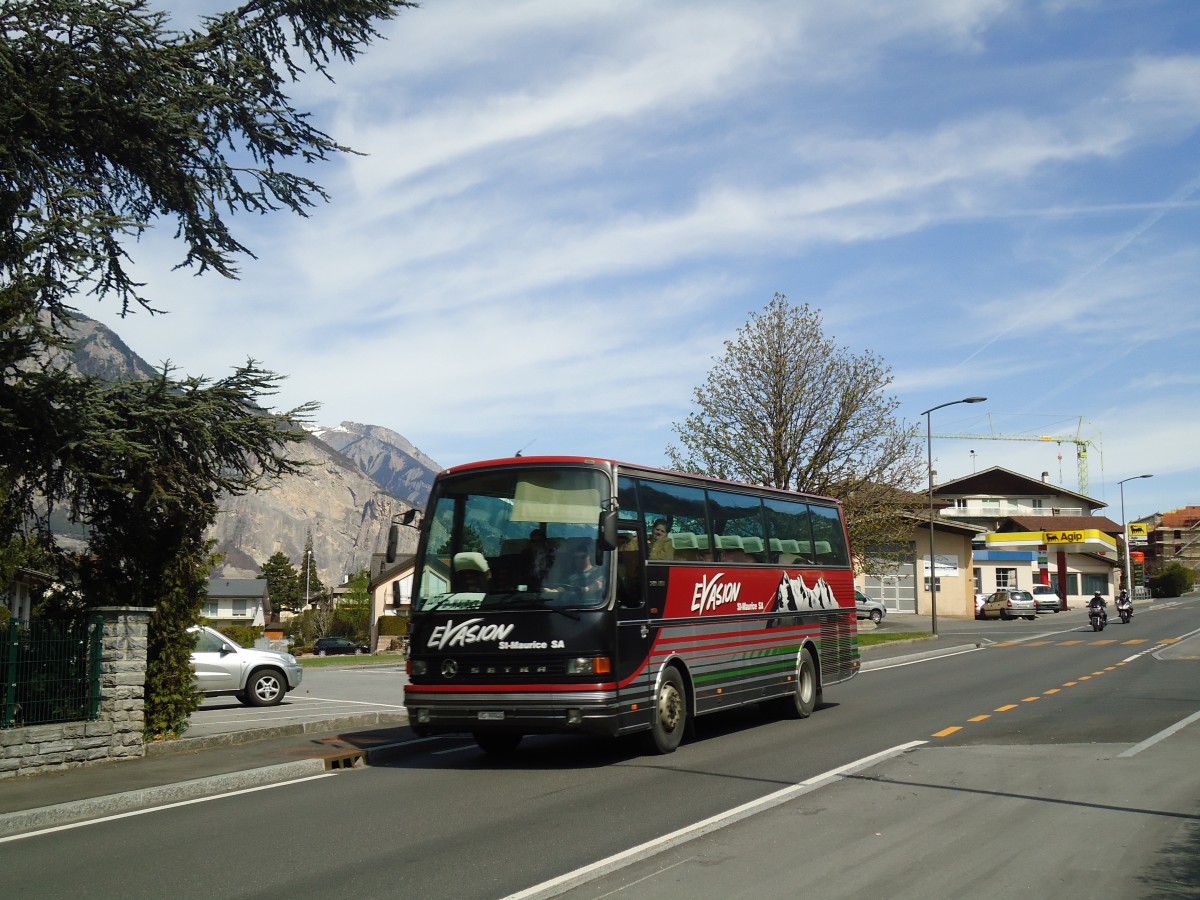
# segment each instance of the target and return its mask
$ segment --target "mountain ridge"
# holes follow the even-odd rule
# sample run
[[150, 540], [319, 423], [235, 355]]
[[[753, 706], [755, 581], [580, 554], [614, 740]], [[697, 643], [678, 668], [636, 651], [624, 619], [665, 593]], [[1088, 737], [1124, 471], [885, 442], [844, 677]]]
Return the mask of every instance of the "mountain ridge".
[[[337, 585], [347, 576], [370, 566], [372, 554], [383, 550], [392, 518], [412, 507], [423, 508], [439, 466], [400, 433], [381, 426], [344, 422], [337, 426], [306, 425], [307, 439], [284, 449], [288, 455], [306, 464], [304, 472], [275, 479], [267, 488], [236, 497], [223, 496], [217, 518], [206, 534], [215, 540], [221, 560], [211, 573], [218, 578], [253, 578], [260, 574], [262, 563], [281, 550], [301, 570], [306, 542], [311, 531], [316, 569], [325, 585]], [[111, 382], [151, 378], [159, 373], [102, 323], [81, 315], [73, 321], [71, 350], [57, 356], [77, 373]], [[400, 553], [415, 552], [415, 531], [400, 529]]]

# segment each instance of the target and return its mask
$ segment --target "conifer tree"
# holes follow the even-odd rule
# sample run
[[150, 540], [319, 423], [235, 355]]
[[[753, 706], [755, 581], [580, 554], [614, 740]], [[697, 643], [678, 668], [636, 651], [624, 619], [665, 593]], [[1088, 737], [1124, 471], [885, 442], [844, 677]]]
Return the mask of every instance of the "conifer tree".
[[180, 734], [199, 699], [192, 689], [187, 628], [198, 616], [212, 559], [203, 532], [216, 515], [216, 495], [252, 490], [293, 469], [285, 446], [304, 437], [297, 427], [312, 405], [273, 415], [262, 408], [278, 379], [249, 361], [226, 379], [173, 378], [170, 365], [144, 386], [106, 387], [53, 364], [54, 351], [65, 346], [78, 299], [84, 295], [155, 313], [156, 303], [130, 273], [131, 252], [148, 229], [165, 223], [180, 241], [180, 267], [236, 278], [238, 258], [253, 254], [234, 234], [231, 220], [238, 212], [303, 214], [326, 193], [303, 169], [346, 150], [292, 103], [287, 89], [309, 71], [327, 76], [334, 61], [353, 61], [378, 34], [377, 27], [411, 3], [399, 0], [249, 0], [226, 14], [204, 17], [197, 27], [178, 29], [147, 0], [0, 0], [0, 351], [0, 483], [14, 514], [1, 518], [0, 545], [23, 540], [30, 520], [47, 533], [44, 503], [65, 507], [92, 535], [83, 587], [90, 601], [153, 606], [147, 682], [147, 736]]

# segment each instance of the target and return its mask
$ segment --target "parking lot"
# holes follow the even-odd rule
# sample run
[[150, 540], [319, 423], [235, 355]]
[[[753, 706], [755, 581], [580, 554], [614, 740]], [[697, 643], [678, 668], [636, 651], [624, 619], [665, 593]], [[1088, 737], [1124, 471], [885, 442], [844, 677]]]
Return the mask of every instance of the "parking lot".
[[355, 665], [348, 661], [345, 666], [305, 668], [302, 684], [286, 696], [280, 705], [271, 707], [254, 707], [243, 705], [233, 697], [206, 697], [191, 717], [186, 738], [203, 737], [252, 729], [280, 727], [367, 713], [403, 714], [403, 687], [408, 681], [402, 664]]

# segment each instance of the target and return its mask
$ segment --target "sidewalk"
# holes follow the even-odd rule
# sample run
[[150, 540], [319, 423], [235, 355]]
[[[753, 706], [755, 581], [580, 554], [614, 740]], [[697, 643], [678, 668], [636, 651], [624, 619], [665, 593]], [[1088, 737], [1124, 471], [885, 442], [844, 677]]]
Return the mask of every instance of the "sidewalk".
[[[350, 716], [266, 729], [247, 729], [147, 746], [144, 758], [0, 780], [0, 837], [100, 816], [289, 780], [336, 769], [352, 768], [384, 759], [396, 744], [415, 739], [407, 727], [407, 714], [400, 712]], [[961, 646], [962, 640], [916, 639], [863, 649], [863, 668], [900, 658], [918, 659], [974, 648]]]
[[0, 781], [0, 837], [39, 828], [50, 827], [101, 815], [110, 815], [161, 803], [179, 802], [231, 790], [248, 788], [366, 764], [373, 753], [385, 753], [388, 746], [411, 738], [405, 714], [372, 713], [278, 728], [248, 730], [150, 745], [144, 758], [87, 766], [50, 773], [10, 778]]

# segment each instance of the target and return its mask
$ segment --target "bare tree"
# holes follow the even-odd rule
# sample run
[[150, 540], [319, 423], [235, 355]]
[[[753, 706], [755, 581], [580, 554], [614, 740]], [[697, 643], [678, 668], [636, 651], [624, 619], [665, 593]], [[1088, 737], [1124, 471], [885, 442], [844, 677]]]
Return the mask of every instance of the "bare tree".
[[678, 469], [732, 480], [836, 497], [844, 503], [854, 547], [863, 548], [894, 543], [904, 531], [899, 517], [913, 502], [907, 491], [917, 488], [923, 473], [916, 427], [896, 419], [897, 400], [886, 392], [892, 381], [890, 367], [869, 351], [856, 355], [824, 335], [820, 311], [792, 304], [778, 292], [761, 312], [751, 314], [710, 370], [704, 384], [694, 390], [695, 411], [673, 426], [681, 445], [666, 448], [670, 463]]

